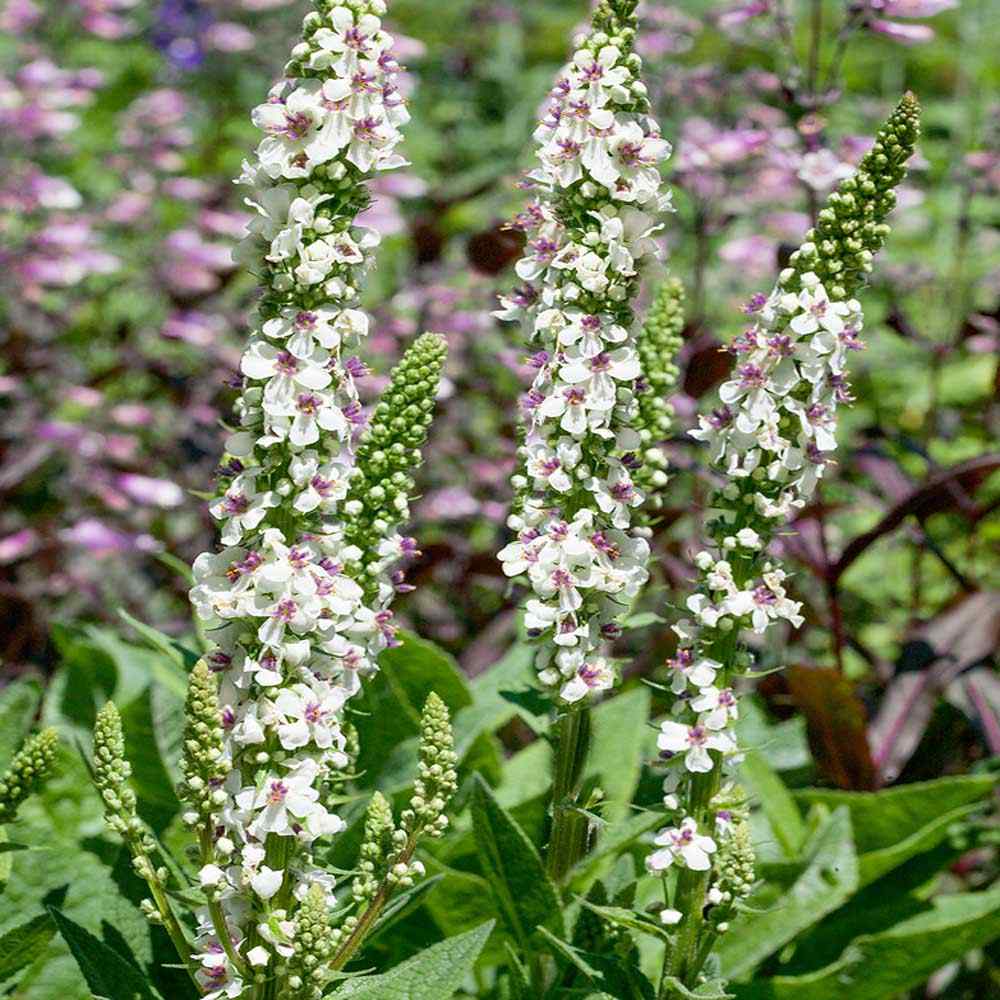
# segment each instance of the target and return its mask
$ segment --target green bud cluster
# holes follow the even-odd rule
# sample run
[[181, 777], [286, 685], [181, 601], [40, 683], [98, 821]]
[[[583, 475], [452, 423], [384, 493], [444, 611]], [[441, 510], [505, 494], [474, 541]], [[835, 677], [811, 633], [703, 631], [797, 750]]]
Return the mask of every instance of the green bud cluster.
[[633, 45], [638, 27], [638, 19], [636, 15], [639, 0], [601, 0], [592, 15], [592, 24], [594, 33], [591, 37], [598, 47], [608, 44], [617, 45], [623, 52], [629, 53]]
[[294, 953], [289, 962], [291, 973], [288, 980], [287, 1000], [319, 1000], [323, 996], [328, 964], [333, 954], [334, 944], [330, 926], [330, 915], [323, 889], [317, 884], [313, 884], [296, 912], [293, 942]]
[[449, 825], [445, 810], [448, 802], [457, 789], [456, 757], [449, 713], [446, 705], [436, 693], [431, 692], [426, 700], [421, 717], [420, 758], [418, 774], [408, 808], [401, 815], [402, 828], [411, 834], [421, 833], [433, 838], [440, 837]]
[[93, 772], [94, 782], [104, 804], [105, 820], [110, 830], [129, 842], [139, 841], [143, 834], [143, 826], [136, 813], [136, 797], [128, 782], [131, 775], [131, 767], [125, 756], [125, 744], [120, 715], [114, 704], [109, 701], [98, 713], [94, 729]]
[[905, 176], [905, 163], [913, 153], [919, 136], [920, 107], [914, 95], [906, 93], [878, 133], [873, 147], [863, 158], [854, 174], [842, 182], [818, 215], [816, 226], [809, 231], [803, 244], [791, 257], [779, 280], [785, 291], [798, 291], [802, 274], [813, 272], [818, 276], [832, 299], [843, 300], [854, 294], [872, 268], [874, 255], [881, 249], [889, 233], [885, 220], [896, 204], [895, 188]]
[[750, 895], [755, 882], [755, 856], [752, 844], [749, 825], [744, 818], [736, 818], [729, 834], [721, 844], [715, 860], [716, 877], [715, 886], [722, 898], [709, 912], [709, 918], [718, 933], [728, 929], [728, 922], [740, 903]]
[[673, 409], [666, 399], [678, 380], [679, 370], [675, 358], [683, 342], [682, 335], [684, 324], [684, 290], [682, 281], [669, 275], [658, 287], [639, 333], [636, 344], [646, 389], [637, 396], [638, 408], [635, 426], [640, 436], [642, 450], [642, 465], [634, 478], [651, 506], [657, 506], [662, 502], [657, 493], [666, 483], [667, 459], [656, 445], [669, 435], [673, 422]]
[[398, 849], [398, 837], [391, 806], [382, 793], [377, 790], [373, 795], [367, 809], [363, 839], [359, 854], [358, 871], [352, 886], [353, 897], [359, 903], [365, 903], [374, 898], [381, 882], [386, 878]]
[[358, 581], [370, 597], [378, 591], [378, 569], [377, 554], [380, 540], [409, 515], [409, 496], [414, 488], [413, 472], [422, 462], [421, 448], [426, 441], [447, 349], [444, 337], [426, 332], [414, 342], [391, 373], [390, 382], [375, 408], [367, 430], [357, 447], [354, 473], [345, 507], [345, 539], [360, 548], [368, 562], [359, 568]]
[[183, 778], [178, 788], [178, 795], [189, 808], [184, 818], [191, 825], [208, 825], [226, 797], [220, 786], [228, 773], [223, 756], [223, 738], [218, 698], [218, 681], [204, 660], [198, 660], [189, 677], [185, 709], [185, 723], [181, 769]]
[[52, 772], [58, 743], [57, 731], [50, 728], [29, 737], [13, 758], [8, 768], [0, 778], [0, 824], [14, 822], [20, 805], [32, 794], [38, 791]]

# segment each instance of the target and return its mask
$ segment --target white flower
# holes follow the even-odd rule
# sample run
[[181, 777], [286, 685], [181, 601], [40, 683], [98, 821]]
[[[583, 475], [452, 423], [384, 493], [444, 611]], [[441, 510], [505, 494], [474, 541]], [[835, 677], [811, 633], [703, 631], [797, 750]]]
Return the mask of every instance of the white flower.
[[273, 703], [279, 741], [284, 749], [293, 750], [313, 744], [321, 749], [329, 749], [334, 743], [339, 732], [335, 719], [345, 700], [342, 692], [335, 688], [323, 691], [312, 688], [304, 684], [297, 684], [290, 688], [285, 688], [276, 695]]
[[250, 884], [256, 894], [263, 900], [270, 900], [280, 889], [284, 880], [284, 871], [272, 869], [266, 865], [262, 865], [250, 878]]
[[711, 854], [715, 853], [717, 846], [712, 838], [698, 833], [695, 820], [687, 816], [677, 828], [663, 828], [656, 836], [654, 842], [661, 849], [652, 853], [647, 859], [647, 865], [652, 871], [659, 872], [664, 871], [676, 862], [694, 871], [708, 871], [711, 866]]
[[570, 680], [563, 685], [560, 690], [560, 696], [566, 703], [573, 703], [591, 694], [607, 690], [615, 684], [616, 674], [610, 662], [606, 658], [596, 657], [582, 664]]
[[668, 720], [661, 723], [657, 743], [659, 750], [674, 753], [683, 753], [685, 767], [693, 773], [706, 773], [712, 770], [713, 764], [709, 751], [713, 750], [723, 753], [733, 752], [735, 745], [729, 734], [714, 731], [699, 723], [691, 726]]
[[212, 864], [207, 864], [200, 869], [199, 874], [199, 883], [203, 888], [214, 887], [218, 886], [223, 880], [225, 876], [224, 872], [219, 866]]
[[736, 696], [731, 688], [720, 689], [713, 686], [702, 687], [697, 696], [691, 700], [690, 705], [693, 711], [704, 714], [700, 715], [699, 724], [708, 729], [716, 731], [725, 729], [731, 721], [735, 721], [738, 717], [738, 704]]
[[263, 946], [257, 945], [249, 950], [246, 957], [252, 967], [259, 968], [267, 965], [270, 959], [270, 953]]
[[318, 763], [306, 758], [294, 771], [284, 775], [271, 774], [263, 776], [259, 787], [246, 787], [235, 795], [235, 805], [251, 817], [246, 827], [249, 834], [260, 839], [271, 833], [287, 836], [296, 835], [297, 829], [310, 829], [324, 826], [323, 820], [328, 817], [336, 828], [342, 827], [342, 822], [329, 815], [319, 801], [320, 795], [314, 783], [318, 775]]
[[225, 519], [225, 523], [222, 529], [222, 540], [224, 544], [230, 545], [238, 543], [246, 532], [253, 530], [262, 522], [268, 510], [276, 505], [277, 500], [272, 491], [256, 492], [254, 476], [247, 474], [237, 476], [221, 498], [209, 508], [213, 516], [220, 520]]

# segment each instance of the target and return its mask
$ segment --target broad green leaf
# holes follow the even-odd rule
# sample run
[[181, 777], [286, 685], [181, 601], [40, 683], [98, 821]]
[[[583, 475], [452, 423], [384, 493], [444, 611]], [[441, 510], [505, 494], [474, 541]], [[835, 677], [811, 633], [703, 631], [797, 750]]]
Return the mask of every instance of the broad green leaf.
[[806, 830], [799, 809], [787, 788], [760, 752], [751, 750], [746, 753], [740, 772], [744, 783], [763, 808], [775, 836], [788, 859], [798, 857], [806, 837]]
[[978, 806], [976, 802], [946, 812], [912, 834], [896, 843], [880, 849], [867, 852], [859, 856], [859, 873], [861, 886], [868, 885], [917, 855], [933, 850], [948, 837], [949, 830]]
[[4, 771], [30, 731], [41, 699], [41, 689], [38, 683], [32, 680], [19, 679], [12, 682], [0, 691], [0, 775]]
[[55, 930], [51, 917], [45, 912], [10, 930], [0, 938], [0, 983], [5, 982], [36, 960], [44, 951]]
[[[143, 968], [174, 961], [161, 928], [152, 928], [138, 909], [138, 902], [147, 892], [126, 862], [120, 873], [112, 869], [123, 852], [118, 845], [105, 838], [101, 804], [77, 751], [63, 744], [58, 752], [56, 772], [41, 792], [24, 803], [18, 821], [9, 828], [12, 839], [32, 845], [33, 849], [5, 854], [14, 864], [5, 894], [0, 897], [0, 934], [23, 924], [26, 916], [38, 912], [44, 901], [57, 906], [62, 913], [122, 953], [130, 953]], [[17, 1000], [90, 1000], [91, 995], [65, 941], [58, 934], [49, 941], [42, 955], [23, 971], [18, 987]], [[172, 1000], [190, 996], [180, 989], [166, 990], [175, 977], [164, 972], [161, 985]]]
[[927, 911], [908, 918], [887, 931], [856, 938], [837, 961], [811, 974], [757, 979], [746, 985], [734, 987], [738, 1000], [858, 1000], [884, 1000], [902, 995], [928, 978], [932, 973], [969, 952], [1000, 938], [1000, 888], [984, 892], [938, 896]]
[[379, 657], [379, 668], [388, 675], [388, 679], [419, 712], [431, 691], [437, 693], [453, 714], [472, 704], [473, 700], [466, 680], [453, 656], [434, 644], [407, 632], [401, 632], [399, 636], [400, 644], [384, 650]]
[[153, 1000], [156, 995], [143, 973], [114, 950], [67, 917], [54, 907], [49, 907], [49, 913], [67, 944], [93, 994], [107, 1000]]
[[[160, 740], [170, 726], [182, 726], [182, 704], [173, 699], [173, 711], [167, 719], [163, 714], [166, 700], [173, 697], [156, 686], [147, 687], [134, 701], [121, 707], [122, 724], [125, 737], [126, 756], [132, 766], [132, 786], [136, 793], [141, 817], [158, 833], [163, 831], [180, 808], [173, 780], [160, 752]], [[154, 712], [154, 707], [160, 711], [159, 719]]]
[[876, 792], [854, 792], [820, 789], [804, 789], [794, 793], [796, 800], [808, 806], [821, 803], [831, 809], [843, 806], [849, 808], [858, 853], [862, 854], [887, 848], [914, 834], [940, 818], [942, 814], [988, 797], [996, 786], [995, 776], [987, 775], [966, 775], [896, 786]]
[[482, 870], [495, 897], [498, 907], [515, 939], [525, 948], [536, 927], [542, 925], [559, 934], [564, 933], [560, 901], [555, 888], [544, 869], [538, 852], [517, 823], [497, 802], [488, 786], [480, 778], [474, 784], [471, 806], [476, 845]]
[[753, 698], [741, 699], [739, 720], [736, 727], [740, 746], [757, 751], [773, 770], [783, 773], [789, 772], [802, 773], [811, 768], [811, 757], [808, 745], [805, 720], [800, 716], [777, 722], [770, 721], [764, 708]]
[[807, 846], [808, 865], [788, 887], [765, 884], [763, 892], [750, 899], [755, 907], [771, 907], [762, 913], [745, 914], [736, 920], [727, 934], [719, 941], [718, 952], [724, 977], [728, 979], [742, 976], [794, 938], [799, 933], [842, 905], [858, 888], [858, 867], [853, 845], [850, 814], [846, 808], [840, 808], [828, 817]]
[[518, 710], [515, 704], [503, 697], [503, 693], [523, 689], [533, 676], [532, 668], [535, 652], [533, 647], [520, 643], [514, 645], [499, 661], [471, 681], [472, 704], [460, 711], [454, 718], [456, 741], [459, 745], [483, 732], [495, 732], [517, 715]]
[[429, 948], [397, 966], [385, 974], [348, 980], [336, 993], [338, 1000], [451, 1000], [473, 967], [493, 927], [491, 921], [464, 934], [449, 938]]
[[609, 824], [619, 823], [629, 815], [629, 807], [641, 774], [644, 749], [647, 739], [651, 694], [648, 688], [641, 685], [602, 702], [593, 712], [593, 732], [588, 773], [598, 775], [601, 787], [605, 794], [605, 804], [601, 814]]
[[472, 697], [454, 658], [433, 644], [401, 632], [401, 645], [385, 650], [379, 657], [380, 670], [366, 685], [361, 696], [352, 702], [350, 718], [358, 730], [361, 749], [359, 767], [365, 774], [362, 782], [367, 788], [378, 784], [393, 790], [406, 787], [415, 775], [416, 746], [415, 739], [419, 733], [420, 714], [428, 694], [433, 690], [444, 700], [453, 714], [471, 704]]

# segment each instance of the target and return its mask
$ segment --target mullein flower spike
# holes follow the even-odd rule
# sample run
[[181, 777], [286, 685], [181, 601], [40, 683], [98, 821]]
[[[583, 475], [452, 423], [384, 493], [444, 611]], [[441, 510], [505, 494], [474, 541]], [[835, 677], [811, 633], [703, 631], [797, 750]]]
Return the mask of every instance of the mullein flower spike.
[[[221, 494], [209, 509], [221, 525], [222, 550], [197, 557], [191, 600], [214, 647], [192, 681], [183, 791], [189, 818], [203, 831], [202, 884], [212, 906], [200, 915], [196, 946], [202, 987], [210, 998], [247, 996], [253, 983], [283, 975], [295, 951], [300, 909], [309, 906], [311, 926], [319, 920], [317, 891], [330, 908], [334, 878], [313, 863], [313, 844], [345, 826], [329, 805], [349, 765], [343, 710], [394, 635], [390, 605], [401, 579], [394, 565], [415, 548], [396, 528], [408, 513], [409, 471], [418, 463], [445, 349], [439, 338], [421, 338], [407, 354], [389, 391], [393, 413], [380, 403], [368, 435], [355, 381], [367, 370], [354, 354], [370, 325], [359, 305], [359, 290], [380, 237], [355, 221], [370, 201], [366, 183], [375, 175], [405, 164], [397, 149], [408, 113], [395, 81], [399, 68], [381, 21], [383, 0], [316, 0], [282, 81], [251, 116], [264, 137], [240, 178], [255, 216], [237, 259], [259, 275], [263, 292], [242, 366], [243, 388], [235, 406], [240, 425], [227, 441]], [[397, 417], [414, 418], [400, 430]]]
[[41, 732], [30, 736], [14, 756], [8, 768], [0, 777], [0, 825], [13, 822], [21, 805], [31, 795], [40, 789], [53, 770], [58, 743], [58, 735], [54, 729], [46, 729]]
[[[885, 218], [896, 202], [893, 187], [901, 181], [918, 136], [919, 108], [909, 93], [893, 112], [854, 175], [839, 186], [769, 296], [756, 295], [746, 308], [753, 324], [730, 346], [737, 359], [734, 377], [719, 387], [723, 406], [701, 421], [693, 436], [708, 443], [713, 464], [724, 482], [709, 502], [711, 548], [696, 555], [700, 584], [685, 606], [692, 616], [675, 626], [680, 646], [667, 665], [676, 702], [671, 717], [661, 724], [658, 746], [669, 768], [664, 785], [664, 805], [676, 824], [661, 831], [647, 864], [655, 873], [675, 863], [692, 872], [708, 872], [711, 857], [727, 857], [737, 849], [727, 845], [734, 829], [716, 803], [734, 792], [718, 794], [724, 768], [738, 760], [734, 724], [739, 714], [733, 681], [750, 666], [750, 656], [739, 644], [739, 633], [746, 628], [760, 635], [777, 622], [801, 625], [800, 604], [787, 595], [784, 570], [765, 550], [779, 529], [811, 496], [836, 445], [836, 408], [852, 400], [845, 372], [849, 353], [861, 349], [862, 306], [853, 297], [888, 233]], [[704, 899], [691, 901], [700, 914]]]
[[537, 374], [523, 402], [522, 472], [513, 479], [518, 496], [508, 523], [518, 537], [498, 554], [509, 577], [526, 577], [532, 591], [524, 619], [530, 633], [545, 640], [538, 660], [540, 682], [566, 703], [582, 702], [615, 684], [613, 665], [601, 652], [603, 640], [618, 633], [617, 621], [646, 580], [649, 545], [635, 515], [644, 498], [634, 479], [639, 445], [637, 387], [641, 374], [632, 304], [643, 274], [660, 258], [655, 236], [671, 200], [661, 189], [659, 167], [671, 151], [649, 114], [639, 55], [633, 52], [636, 0], [604, 0], [595, 12], [592, 27], [555, 83], [548, 108], [535, 133], [539, 164], [528, 177], [538, 196], [514, 223], [528, 234], [528, 254], [515, 266], [523, 285], [501, 301], [500, 318], [523, 321], [537, 347], [530, 361]]

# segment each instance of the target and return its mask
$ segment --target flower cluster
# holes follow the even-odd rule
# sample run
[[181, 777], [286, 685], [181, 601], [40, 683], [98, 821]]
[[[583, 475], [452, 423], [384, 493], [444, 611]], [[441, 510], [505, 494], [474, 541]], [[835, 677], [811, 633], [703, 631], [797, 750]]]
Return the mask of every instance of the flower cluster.
[[[724, 482], [710, 503], [712, 548], [696, 555], [700, 586], [686, 601], [691, 618], [674, 626], [681, 643], [666, 665], [674, 698], [673, 716], [662, 722], [658, 742], [662, 758], [670, 763], [663, 799], [668, 812], [686, 816], [680, 828], [662, 830], [649, 866], [658, 871], [668, 859], [679, 859], [694, 872], [705, 868], [700, 854], [671, 847], [686, 831], [694, 838], [700, 825], [720, 817], [713, 804], [721, 781], [721, 762], [738, 760], [733, 724], [739, 716], [733, 683], [752, 661], [738, 643], [742, 629], [761, 635], [777, 621], [801, 626], [800, 605], [787, 593], [785, 572], [765, 551], [781, 524], [810, 497], [836, 444], [837, 406], [852, 401], [845, 373], [850, 352], [860, 349], [861, 307], [853, 296], [889, 232], [884, 220], [895, 203], [894, 191], [917, 139], [919, 109], [911, 95], [904, 96], [854, 175], [839, 185], [769, 296], [756, 296], [745, 309], [753, 323], [731, 346], [737, 359], [734, 377], [719, 387], [723, 406], [701, 421], [693, 436], [709, 444], [712, 460]], [[690, 789], [700, 788], [698, 815], [685, 815]]]
[[537, 373], [524, 401], [523, 474], [514, 478], [519, 499], [508, 523], [518, 537], [498, 554], [508, 577], [526, 576], [533, 593], [527, 604], [526, 625], [532, 634], [552, 639], [540, 659], [540, 681], [570, 703], [613, 685], [613, 668], [599, 652], [602, 640], [617, 633], [616, 621], [645, 581], [648, 543], [632, 521], [644, 498], [635, 481], [640, 439], [635, 427], [637, 382], [641, 375], [631, 304], [643, 273], [660, 255], [654, 236], [670, 199], [661, 192], [659, 166], [671, 151], [647, 112], [646, 90], [639, 77], [641, 60], [633, 51], [635, 0], [605, 0], [596, 10], [592, 32], [583, 39], [551, 92], [549, 105], [535, 134], [540, 165], [529, 175], [538, 197], [515, 223], [528, 234], [528, 253], [515, 266], [523, 286], [501, 300], [500, 319], [522, 319], [538, 349], [530, 360]]
[[[387, 440], [402, 479], [382, 485], [378, 448], [362, 435], [366, 421], [355, 384], [366, 368], [351, 352], [368, 330], [368, 316], [358, 308], [358, 288], [380, 238], [354, 221], [369, 202], [366, 180], [404, 162], [396, 150], [407, 112], [396, 88], [392, 38], [381, 28], [382, 0], [323, 1], [304, 21], [304, 41], [295, 47], [286, 79], [252, 115], [264, 136], [240, 180], [251, 187], [247, 202], [256, 212], [237, 258], [259, 273], [263, 287], [258, 319], [241, 363], [243, 386], [236, 406], [240, 427], [227, 439], [222, 492], [209, 508], [221, 526], [222, 550], [197, 557], [192, 602], [215, 647], [206, 660], [218, 677], [218, 700], [223, 736], [219, 754], [192, 763], [185, 776], [192, 823], [201, 827], [203, 854], [201, 881], [211, 905], [203, 913], [196, 947], [202, 967], [198, 977], [209, 996], [241, 997], [247, 977], [273, 976], [295, 954], [296, 910], [319, 891], [329, 906], [333, 877], [314, 866], [310, 844], [343, 828], [343, 821], [327, 807], [331, 791], [348, 760], [341, 712], [394, 634], [389, 605], [399, 582], [392, 566], [414, 547], [394, 531], [407, 509], [403, 493], [411, 484], [405, 473], [418, 459], [445, 351], [438, 338], [419, 341], [393, 378], [392, 393], [415, 366], [423, 373], [410, 400], [423, 417], [399, 458]], [[377, 508], [379, 545], [375, 556], [359, 548], [355, 523], [371, 524]], [[196, 716], [213, 698], [200, 685], [189, 700]], [[226, 764], [223, 783], [196, 772], [217, 767]], [[395, 500], [390, 511], [382, 509], [387, 489]]]

